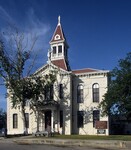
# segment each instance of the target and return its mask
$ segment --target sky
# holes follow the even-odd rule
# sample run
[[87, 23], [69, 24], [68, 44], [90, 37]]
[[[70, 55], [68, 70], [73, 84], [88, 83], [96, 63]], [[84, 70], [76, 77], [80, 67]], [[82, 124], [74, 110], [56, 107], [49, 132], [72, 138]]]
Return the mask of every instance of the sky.
[[[68, 53], [69, 61], [71, 68], [74, 69], [91, 68], [98, 69], [111, 70], [118, 65], [118, 60], [125, 57], [128, 52], [131, 52], [131, 0], [0, 0], [0, 34], [5, 33], [6, 29], [10, 26], [16, 26], [24, 33], [25, 37], [28, 37], [30, 33], [34, 35], [37, 34], [38, 39], [36, 43], [34, 52], [38, 54], [38, 59], [35, 65], [35, 69], [39, 68], [46, 63], [47, 59], [47, 52], [50, 47], [49, 42], [52, 36], [58, 22], [58, 16], [61, 15], [61, 24], [63, 28], [69, 47]], [[6, 109], [6, 100], [5, 96], [6, 90], [4, 86], [0, 84], [0, 108]]]

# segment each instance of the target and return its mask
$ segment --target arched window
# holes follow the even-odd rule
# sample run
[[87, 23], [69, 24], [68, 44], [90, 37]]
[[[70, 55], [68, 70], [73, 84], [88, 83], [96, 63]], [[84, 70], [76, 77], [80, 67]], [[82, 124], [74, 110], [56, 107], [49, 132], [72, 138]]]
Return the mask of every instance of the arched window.
[[93, 102], [99, 102], [99, 85], [100, 84], [97, 83], [93, 84], [92, 90], [93, 94]]
[[78, 85], [77, 90], [77, 103], [83, 103], [83, 99], [84, 101], [83, 96], [83, 85]]
[[13, 128], [18, 128], [18, 115], [17, 114], [13, 114]]

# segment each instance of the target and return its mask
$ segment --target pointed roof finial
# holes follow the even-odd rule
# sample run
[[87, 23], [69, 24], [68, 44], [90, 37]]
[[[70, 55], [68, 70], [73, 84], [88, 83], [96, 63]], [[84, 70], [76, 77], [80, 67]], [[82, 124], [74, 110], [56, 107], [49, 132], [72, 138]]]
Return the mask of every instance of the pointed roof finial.
[[58, 25], [60, 25], [60, 14], [58, 17]]

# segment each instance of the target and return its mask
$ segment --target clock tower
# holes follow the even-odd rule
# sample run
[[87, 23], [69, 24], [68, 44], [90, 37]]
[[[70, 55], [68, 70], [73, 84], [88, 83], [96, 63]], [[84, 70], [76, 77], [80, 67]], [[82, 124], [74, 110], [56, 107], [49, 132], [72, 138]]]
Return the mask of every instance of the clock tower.
[[70, 71], [70, 68], [68, 60], [68, 54], [67, 56], [69, 46], [68, 45], [63, 31], [60, 20], [60, 15], [58, 18], [58, 23], [54, 33], [51, 39], [50, 44], [51, 50], [48, 52], [50, 53], [48, 57], [48, 61], [52, 61], [50, 62], [57, 66], [65, 70]]

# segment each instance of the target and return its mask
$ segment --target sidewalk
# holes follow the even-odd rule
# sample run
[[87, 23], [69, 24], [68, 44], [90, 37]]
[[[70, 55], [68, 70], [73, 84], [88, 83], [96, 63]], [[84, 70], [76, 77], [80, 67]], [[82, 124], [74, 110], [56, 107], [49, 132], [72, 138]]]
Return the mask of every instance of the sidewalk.
[[114, 149], [123, 149], [127, 150], [131, 148], [131, 141], [127, 141], [113, 140], [80, 140], [76, 139], [78, 140], [70, 139], [63, 139], [47, 138], [40, 138], [40, 137], [38, 138], [30, 136], [31, 137], [26, 137], [11, 139], [18, 144], [43, 144], [65, 146], [85, 146], [101, 148]]

